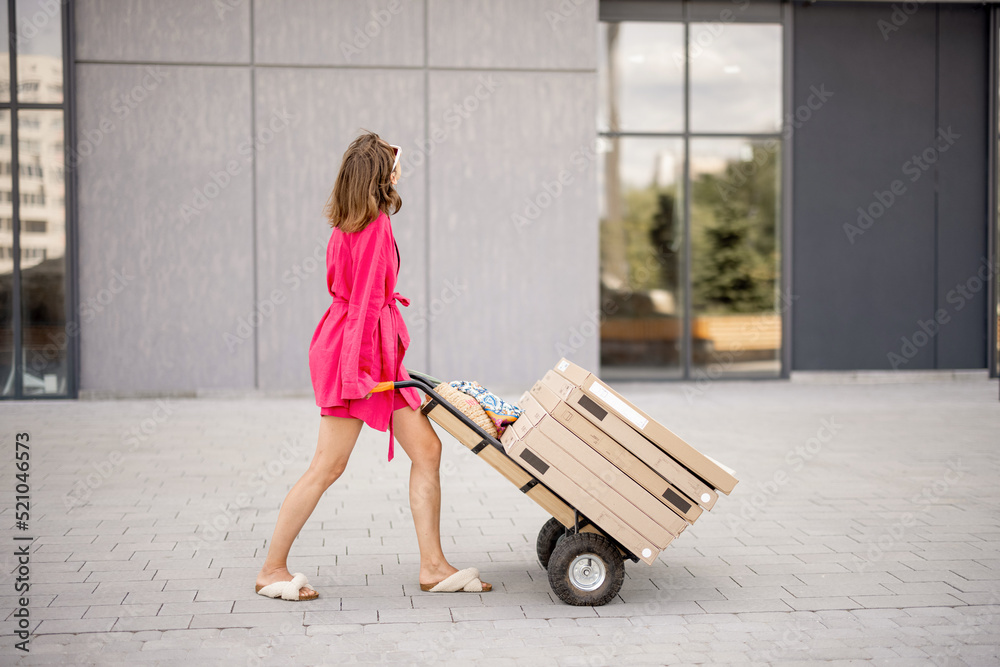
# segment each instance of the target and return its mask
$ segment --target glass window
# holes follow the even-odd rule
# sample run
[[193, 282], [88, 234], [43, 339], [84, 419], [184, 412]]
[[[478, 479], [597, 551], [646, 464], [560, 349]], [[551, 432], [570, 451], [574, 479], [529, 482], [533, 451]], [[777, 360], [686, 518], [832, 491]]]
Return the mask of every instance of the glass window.
[[782, 46], [781, 25], [763, 24], [748, 24], [692, 23], [690, 27], [691, 127], [692, 132], [760, 132], [764, 133], [779, 132], [781, 128]]
[[[12, 204], [9, 196], [5, 199], [0, 196], [0, 396], [11, 396], [15, 394], [14, 380], [15, 364], [14, 315], [14, 269]], [[9, 109], [0, 109], [0, 137], [7, 137], [10, 132], [10, 119], [11, 113]], [[9, 164], [11, 159], [10, 141], [0, 142], [0, 162]], [[11, 191], [10, 175], [9, 170], [5, 173], [0, 173], [0, 194]]]
[[780, 232], [783, 85], [781, 24], [769, 23], [649, 22], [602, 22], [599, 35], [599, 135], [604, 154], [599, 175], [602, 313], [601, 346], [602, 373], [610, 377], [716, 378], [727, 374], [774, 375], [781, 373]]
[[601, 24], [599, 41], [600, 55], [599, 81], [602, 102], [599, 108], [598, 127], [600, 131], [665, 132], [683, 131], [684, 123], [683, 75], [684, 25], [679, 23], [659, 23], [623, 22]]
[[[42, 0], [16, 0], [12, 3], [0, 1], [0, 16], [5, 27], [14, 4], [11, 32], [3, 31], [0, 53], [6, 60], [0, 72], [0, 396], [19, 398], [30, 396], [66, 396], [71, 394], [70, 330], [68, 312], [66, 197], [64, 178], [63, 12], [65, 3]], [[10, 58], [16, 74], [16, 86], [9, 85]]]
[[605, 183], [600, 225], [602, 326], [601, 331], [601, 362], [603, 366], [654, 367], [680, 375], [683, 371], [681, 266], [682, 249], [683, 140], [674, 138], [652, 139], [612, 137], [602, 141]]
[[[63, 152], [52, 147], [63, 143], [62, 110], [25, 110], [19, 112], [19, 145], [23, 146], [25, 137], [31, 137], [37, 152], [27, 152], [22, 148], [17, 159], [23, 165], [35, 165], [37, 169], [21, 169], [19, 179], [21, 230], [22, 352], [24, 361], [23, 390], [25, 395], [67, 393], [67, 344], [65, 302], [65, 212], [63, 204], [63, 182], [53, 177], [63, 167]], [[60, 122], [37, 122], [55, 119]]]
[[61, 3], [48, 0], [16, 0], [17, 73], [18, 100], [23, 103], [34, 102], [57, 103], [63, 101], [63, 72]]
[[692, 363], [712, 376], [731, 374], [780, 372], [781, 314], [776, 296], [779, 286], [778, 210], [780, 143], [777, 139], [759, 140], [720, 138], [697, 138], [691, 140], [691, 219], [692, 318], [691, 327]]

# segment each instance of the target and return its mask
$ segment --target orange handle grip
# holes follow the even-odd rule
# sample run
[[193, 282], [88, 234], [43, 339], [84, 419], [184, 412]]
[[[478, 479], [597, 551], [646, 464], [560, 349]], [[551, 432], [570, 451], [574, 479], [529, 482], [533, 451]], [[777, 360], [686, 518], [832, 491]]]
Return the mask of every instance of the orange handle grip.
[[394, 389], [394, 382], [390, 381], [378, 383], [371, 391], [372, 394], [381, 392], [385, 391], [389, 391]]

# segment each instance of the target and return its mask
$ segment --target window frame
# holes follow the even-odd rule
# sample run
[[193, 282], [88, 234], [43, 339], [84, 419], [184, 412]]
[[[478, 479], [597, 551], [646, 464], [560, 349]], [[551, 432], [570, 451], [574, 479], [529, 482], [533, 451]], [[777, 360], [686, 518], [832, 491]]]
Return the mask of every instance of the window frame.
[[776, 306], [780, 315], [781, 347], [778, 353], [779, 370], [777, 375], [734, 375], [733, 379], [789, 379], [791, 370], [793, 294], [791, 280], [792, 226], [791, 222], [792, 168], [794, 129], [788, 120], [793, 112], [792, 8], [790, 3], [782, 2], [747, 4], [743, 11], [736, 2], [691, 2], [686, 0], [654, 3], [625, 0], [601, 0], [599, 7], [599, 23], [618, 22], [678, 22], [684, 25], [685, 55], [690, 53], [691, 24], [718, 21], [739, 11], [739, 16], [727, 23], [767, 23], [780, 25], [782, 30], [781, 59], [782, 74], [781, 93], [782, 122], [779, 131], [767, 133], [739, 132], [692, 132], [690, 125], [691, 102], [690, 58], [685, 56], [684, 75], [684, 126], [680, 132], [661, 132], [597, 131], [596, 138], [621, 137], [681, 138], [684, 142], [683, 161], [683, 256], [682, 261], [683, 283], [682, 369], [677, 381], [692, 381], [699, 368], [693, 364], [692, 330], [691, 209], [690, 141], [695, 138], [744, 138], [765, 140], [773, 137], [780, 142], [780, 191], [777, 203], [779, 210], [776, 233], [781, 253], [779, 264], [779, 298]]
[[[78, 289], [78, 251], [76, 201], [76, 172], [69, 160], [71, 146], [75, 146], [75, 88], [73, 22], [73, 2], [60, 2], [60, 9], [63, 80], [62, 101], [58, 103], [22, 102], [18, 101], [17, 72], [18, 49], [17, 45], [16, 0], [7, 0], [10, 99], [0, 103], [0, 109], [10, 111], [12, 235], [13, 272], [12, 277], [12, 326], [14, 357], [13, 364], [14, 382], [12, 395], [0, 396], [0, 400], [44, 400], [77, 398], [79, 389], [79, 323], [77, 318], [79, 298]], [[23, 330], [21, 263], [21, 234], [19, 177], [20, 171], [18, 136], [18, 116], [21, 109], [53, 110], [62, 112], [63, 132], [65, 244], [64, 267], [64, 319], [66, 367], [66, 392], [57, 394], [24, 394]]]

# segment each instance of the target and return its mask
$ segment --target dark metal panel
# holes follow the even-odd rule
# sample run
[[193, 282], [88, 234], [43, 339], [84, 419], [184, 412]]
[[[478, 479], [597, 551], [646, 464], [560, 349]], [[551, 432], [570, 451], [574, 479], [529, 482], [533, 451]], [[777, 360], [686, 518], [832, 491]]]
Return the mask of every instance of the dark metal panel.
[[722, 24], [734, 22], [782, 22], [782, 2], [778, 0], [701, 0], [693, 1], [671, 0], [599, 0], [599, 21], [679, 21], [685, 18], [692, 21], [715, 22]]
[[[792, 352], [793, 370], [889, 369], [890, 353], [901, 353], [902, 338], [911, 338], [920, 320], [934, 311], [934, 176], [923, 171], [914, 183], [905, 171], [912, 155], [925, 149], [934, 139], [935, 12], [927, 6], [909, 17], [905, 27], [886, 40], [876, 26], [887, 10], [886, 6], [796, 6], [794, 14], [794, 106], [797, 112], [794, 147], [792, 273], [795, 296], [792, 324], [795, 343]], [[879, 195], [885, 200], [894, 180], [905, 188], [862, 234], [848, 237], [849, 225], [858, 226], [858, 207], [879, 213]], [[932, 368], [933, 344], [916, 348], [901, 368]], [[816, 90], [833, 94], [820, 104]]]
[[989, 8], [948, 6], [939, 8], [938, 90], [939, 126], [958, 136], [938, 158], [938, 200], [937, 249], [938, 260], [937, 311], [945, 322], [937, 333], [937, 368], [983, 368], [987, 366], [987, 326], [989, 269], [988, 234], [988, 163], [990, 74], [989, 59]]

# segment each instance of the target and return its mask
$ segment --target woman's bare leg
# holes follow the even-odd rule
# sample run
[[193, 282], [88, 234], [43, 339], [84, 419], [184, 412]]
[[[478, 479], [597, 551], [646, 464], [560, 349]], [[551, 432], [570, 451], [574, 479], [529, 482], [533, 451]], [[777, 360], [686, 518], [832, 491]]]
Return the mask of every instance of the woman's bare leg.
[[[288, 493], [281, 507], [264, 565], [258, 575], [256, 583], [261, 586], [280, 581], [290, 581], [292, 576], [287, 567], [287, 558], [293, 542], [328, 487], [339, 478], [345, 469], [363, 424], [362, 420], [327, 416], [322, 416], [321, 420], [317, 448], [308, 469]], [[300, 589], [300, 595], [311, 595], [313, 589], [306, 587]]]
[[420, 551], [420, 565], [419, 582], [423, 584], [435, 584], [459, 570], [449, 564], [442, 550], [440, 535], [441, 492], [439, 471], [441, 458], [441, 443], [426, 417], [420, 411], [405, 407], [393, 412], [393, 425], [396, 438], [411, 461], [409, 488], [409, 498]]

